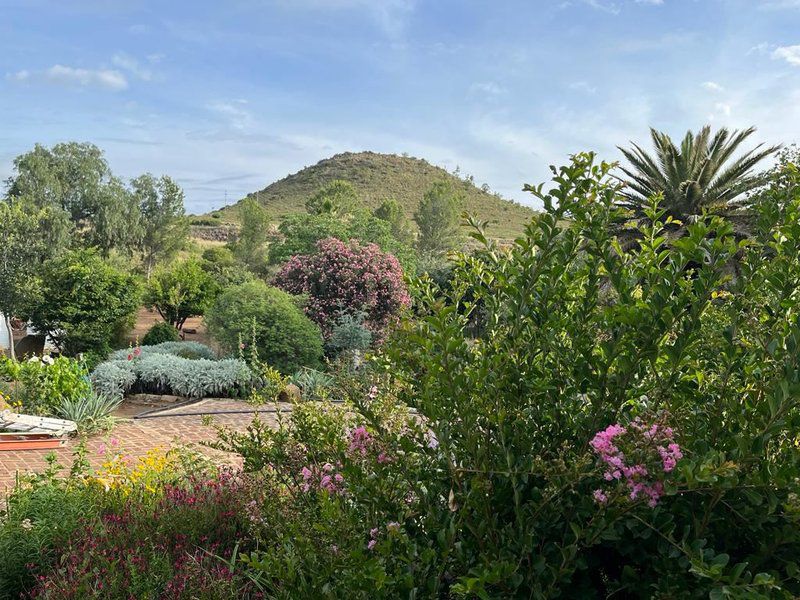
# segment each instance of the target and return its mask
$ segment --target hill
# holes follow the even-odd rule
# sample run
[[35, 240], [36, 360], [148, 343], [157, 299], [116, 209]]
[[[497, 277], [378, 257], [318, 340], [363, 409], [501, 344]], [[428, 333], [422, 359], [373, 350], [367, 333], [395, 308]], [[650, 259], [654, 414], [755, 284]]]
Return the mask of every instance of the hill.
[[[449, 181], [465, 195], [464, 209], [490, 223], [489, 236], [500, 239], [512, 239], [521, 233], [524, 226], [535, 213], [532, 209], [502, 198], [421, 159], [410, 157], [370, 152], [348, 153], [336, 155], [286, 177], [249, 196], [255, 197], [266, 206], [274, 217], [279, 219], [289, 214], [304, 212], [306, 200], [324, 185], [336, 179], [348, 180], [356, 189], [367, 208], [375, 208], [386, 198], [393, 198], [403, 206], [407, 216], [411, 218], [424, 194], [437, 181]], [[213, 221], [220, 223], [238, 223], [237, 204], [212, 212]]]

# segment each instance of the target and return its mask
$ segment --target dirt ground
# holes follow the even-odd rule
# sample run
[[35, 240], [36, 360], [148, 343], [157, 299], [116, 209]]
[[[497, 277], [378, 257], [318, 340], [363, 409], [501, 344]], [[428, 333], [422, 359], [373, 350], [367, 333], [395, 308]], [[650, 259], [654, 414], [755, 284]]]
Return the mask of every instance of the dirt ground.
[[[153, 325], [164, 321], [156, 311], [141, 307], [137, 313], [135, 325], [127, 337], [128, 341], [134, 345], [141, 340]], [[210, 346], [215, 349], [218, 349], [208, 333], [203, 321], [203, 317], [195, 317], [187, 320], [184, 326], [184, 336], [186, 341], [196, 341]]]

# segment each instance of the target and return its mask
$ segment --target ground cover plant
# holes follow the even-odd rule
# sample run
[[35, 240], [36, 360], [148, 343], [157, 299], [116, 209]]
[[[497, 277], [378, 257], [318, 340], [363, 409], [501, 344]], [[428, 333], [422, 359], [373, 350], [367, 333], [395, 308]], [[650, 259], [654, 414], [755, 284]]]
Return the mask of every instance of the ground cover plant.
[[116, 351], [110, 355], [108, 360], [97, 366], [92, 373], [92, 382], [99, 394], [109, 397], [119, 397], [131, 393], [170, 394], [194, 398], [205, 397], [240, 397], [246, 395], [256, 382], [253, 373], [244, 360], [234, 358], [217, 360], [212, 349], [197, 342], [166, 342], [151, 346], [145, 346]]

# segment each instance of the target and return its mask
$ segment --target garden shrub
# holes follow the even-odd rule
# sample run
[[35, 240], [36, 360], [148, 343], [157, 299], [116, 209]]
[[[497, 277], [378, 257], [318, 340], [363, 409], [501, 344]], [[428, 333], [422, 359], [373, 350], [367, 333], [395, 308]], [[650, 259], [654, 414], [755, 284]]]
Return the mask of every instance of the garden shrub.
[[315, 253], [291, 258], [282, 268], [275, 279], [276, 285], [293, 294], [307, 294], [306, 312], [328, 335], [342, 314], [363, 314], [364, 325], [377, 337], [381, 336], [388, 325], [396, 319], [401, 309], [410, 302], [400, 265], [394, 255], [383, 253], [374, 243], [363, 246], [354, 241], [346, 243], [334, 238], [328, 238], [317, 243]]
[[131, 393], [169, 394], [194, 398], [207, 397], [240, 397], [246, 395], [255, 383], [254, 375], [246, 363], [238, 359], [210, 360], [203, 358], [187, 358], [178, 355], [156, 352], [147, 353], [136, 347], [123, 359], [113, 359], [100, 364], [91, 375], [95, 389], [102, 395], [116, 397]]
[[53, 358], [47, 355], [43, 357], [33, 357], [24, 361], [17, 361], [10, 359], [0, 360], [0, 379], [4, 379], [15, 384], [9, 394], [11, 401], [18, 405], [20, 411], [30, 414], [46, 416], [56, 416], [60, 407], [65, 403], [77, 401], [91, 394], [91, 386], [86, 368], [82, 361], [65, 357]]
[[165, 322], [160, 322], [153, 325], [147, 332], [142, 340], [142, 346], [151, 346], [160, 344], [166, 342], [175, 342], [180, 341], [180, 334], [174, 326]]
[[299, 300], [279, 289], [268, 286], [260, 281], [252, 281], [229, 289], [222, 293], [206, 316], [206, 322], [213, 337], [229, 352], [237, 352], [242, 344], [254, 343], [259, 359], [286, 374], [291, 373], [303, 366], [318, 366], [323, 356], [321, 335], [318, 327], [308, 319], [298, 305]]
[[219, 288], [212, 276], [203, 269], [203, 265], [199, 259], [192, 257], [167, 266], [159, 267], [149, 279], [145, 298], [147, 305], [155, 308], [164, 320], [180, 331], [188, 318], [203, 315], [219, 292]]
[[93, 250], [76, 250], [67, 252], [46, 262], [42, 268], [42, 286], [41, 293], [31, 312], [30, 321], [33, 327], [40, 332], [46, 334], [63, 353], [72, 356], [85, 352], [107, 353], [111, 343], [118, 339], [121, 331], [129, 327], [140, 302], [140, 291], [137, 279], [132, 275], [119, 270], [103, 259]]
[[52, 458], [46, 473], [24, 478], [10, 494], [5, 512], [0, 513], [0, 598], [36, 597], [41, 598], [186, 598], [255, 597], [249, 584], [234, 572], [235, 564], [217, 557], [231, 558], [250, 524], [249, 502], [259, 495], [243, 480], [211, 466], [207, 460], [180, 448], [166, 452], [156, 449], [137, 459], [126, 458], [116, 439], [97, 448], [105, 462], [96, 470], [89, 469], [86, 447], [80, 445], [69, 473], [59, 474], [63, 468]]
[[[609, 175], [612, 165], [595, 162], [593, 155], [577, 155], [572, 164], [557, 171], [554, 190], [532, 189], [546, 208], [511, 247], [499, 249], [478, 230], [474, 237], [485, 246], [471, 255], [457, 255], [447, 291], [424, 279], [416, 291], [416, 321], [406, 320], [374, 363], [375, 385], [341, 409], [326, 403], [300, 404], [276, 430], [257, 422], [245, 433], [222, 432], [221, 446], [241, 452], [246, 470], [261, 472], [286, 494], [267, 494], [264, 506], [284, 517], [269, 521], [257, 550], [243, 555], [252, 575], [271, 598], [312, 597], [316, 590], [347, 597], [792, 598], [800, 594], [800, 572], [795, 561], [800, 547], [800, 444], [800, 329], [795, 310], [800, 274], [800, 176], [795, 172], [792, 186], [771, 188], [759, 207], [757, 236], [737, 244], [729, 222], [710, 216], [685, 226], [677, 240], [662, 233], [674, 223], [654, 203], [637, 225], [642, 243], [625, 253], [611, 231], [627, 217], [618, 207], [619, 185]], [[481, 326], [475, 329], [474, 310], [482, 312]]]

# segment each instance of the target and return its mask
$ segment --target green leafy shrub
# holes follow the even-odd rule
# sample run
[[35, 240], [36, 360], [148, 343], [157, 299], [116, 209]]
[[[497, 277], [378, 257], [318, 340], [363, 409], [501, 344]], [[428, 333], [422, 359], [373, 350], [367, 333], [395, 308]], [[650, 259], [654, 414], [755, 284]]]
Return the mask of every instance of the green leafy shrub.
[[219, 291], [217, 283], [203, 268], [201, 261], [195, 258], [190, 258], [156, 269], [148, 282], [145, 300], [148, 306], [154, 307], [165, 321], [180, 331], [188, 318], [203, 315], [214, 300]]
[[45, 263], [42, 269], [42, 286], [41, 293], [31, 312], [30, 322], [39, 332], [47, 334], [62, 352], [71, 356], [84, 352], [107, 353], [111, 343], [119, 336], [120, 330], [129, 327], [132, 317], [139, 306], [140, 296], [138, 281], [134, 276], [120, 271], [104, 260], [93, 250], [76, 250], [63, 253]]
[[145, 335], [141, 342], [143, 346], [151, 346], [160, 344], [164, 342], [176, 342], [180, 340], [180, 335], [177, 329], [171, 324], [165, 322], [161, 322], [153, 325]]
[[63, 403], [76, 401], [91, 393], [91, 386], [85, 365], [80, 361], [65, 357], [52, 358], [48, 356], [36, 357], [19, 362], [7, 358], [0, 365], [0, 378], [16, 383], [10, 395], [11, 400], [21, 404], [20, 410], [30, 414], [56, 416], [59, 408]]
[[306, 317], [298, 304], [298, 300], [282, 290], [268, 286], [260, 281], [254, 281], [230, 288], [221, 294], [205, 317], [210, 333], [227, 351], [234, 353], [238, 351], [243, 340], [254, 340], [259, 358], [284, 373], [291, 373], [303, 366], [318, 366], [323, 354], [320, 329]]
[[325, 588], [333, 597], [596, 598], [794, 598], [800, 594], [800, 573], [795, 562], [800, 546], [800, 395], [800, 330], [795, 309], [800, 276], [800, 175], [795, 169], [791, 185], [773, 186], [761, 201], [756, 238], [737, 244], [731, 225], [719, 217], [706, 217], [686, 226], [680, 238], [665, 235], [672, 222], [654, 202], [638, 225], [641, 244], [626, 253], [612, 233], [626, 215], [618, 208], [619, 186], [609, 175], [612, 165], [595, 163], [593, 155], [577, 155], [571, 165], [558, 170], [552, 192], [532, 188], [546, 209], [514, 244], [501, 250], [476, 231], [481, 250], [455, 257], [453, 275], [444, 291], [425, 279], [417, 284], [415, 313], [421, 318], [404, 322], [374, 364], [376, 385], [346, 396], [354, 405], [339, 408], [326, 403], [301, 403], [277, 429], [256, 422], [246, 433], [223, 432], [221, 446], [242, 453], [246, 470], [264, 472], [284, 494], [268, 494], [264, 506], [285, 517], [266, 524], [261, 540], [274, 540], [243, 556], [255, 579], [269, 597], [305, 597]]

